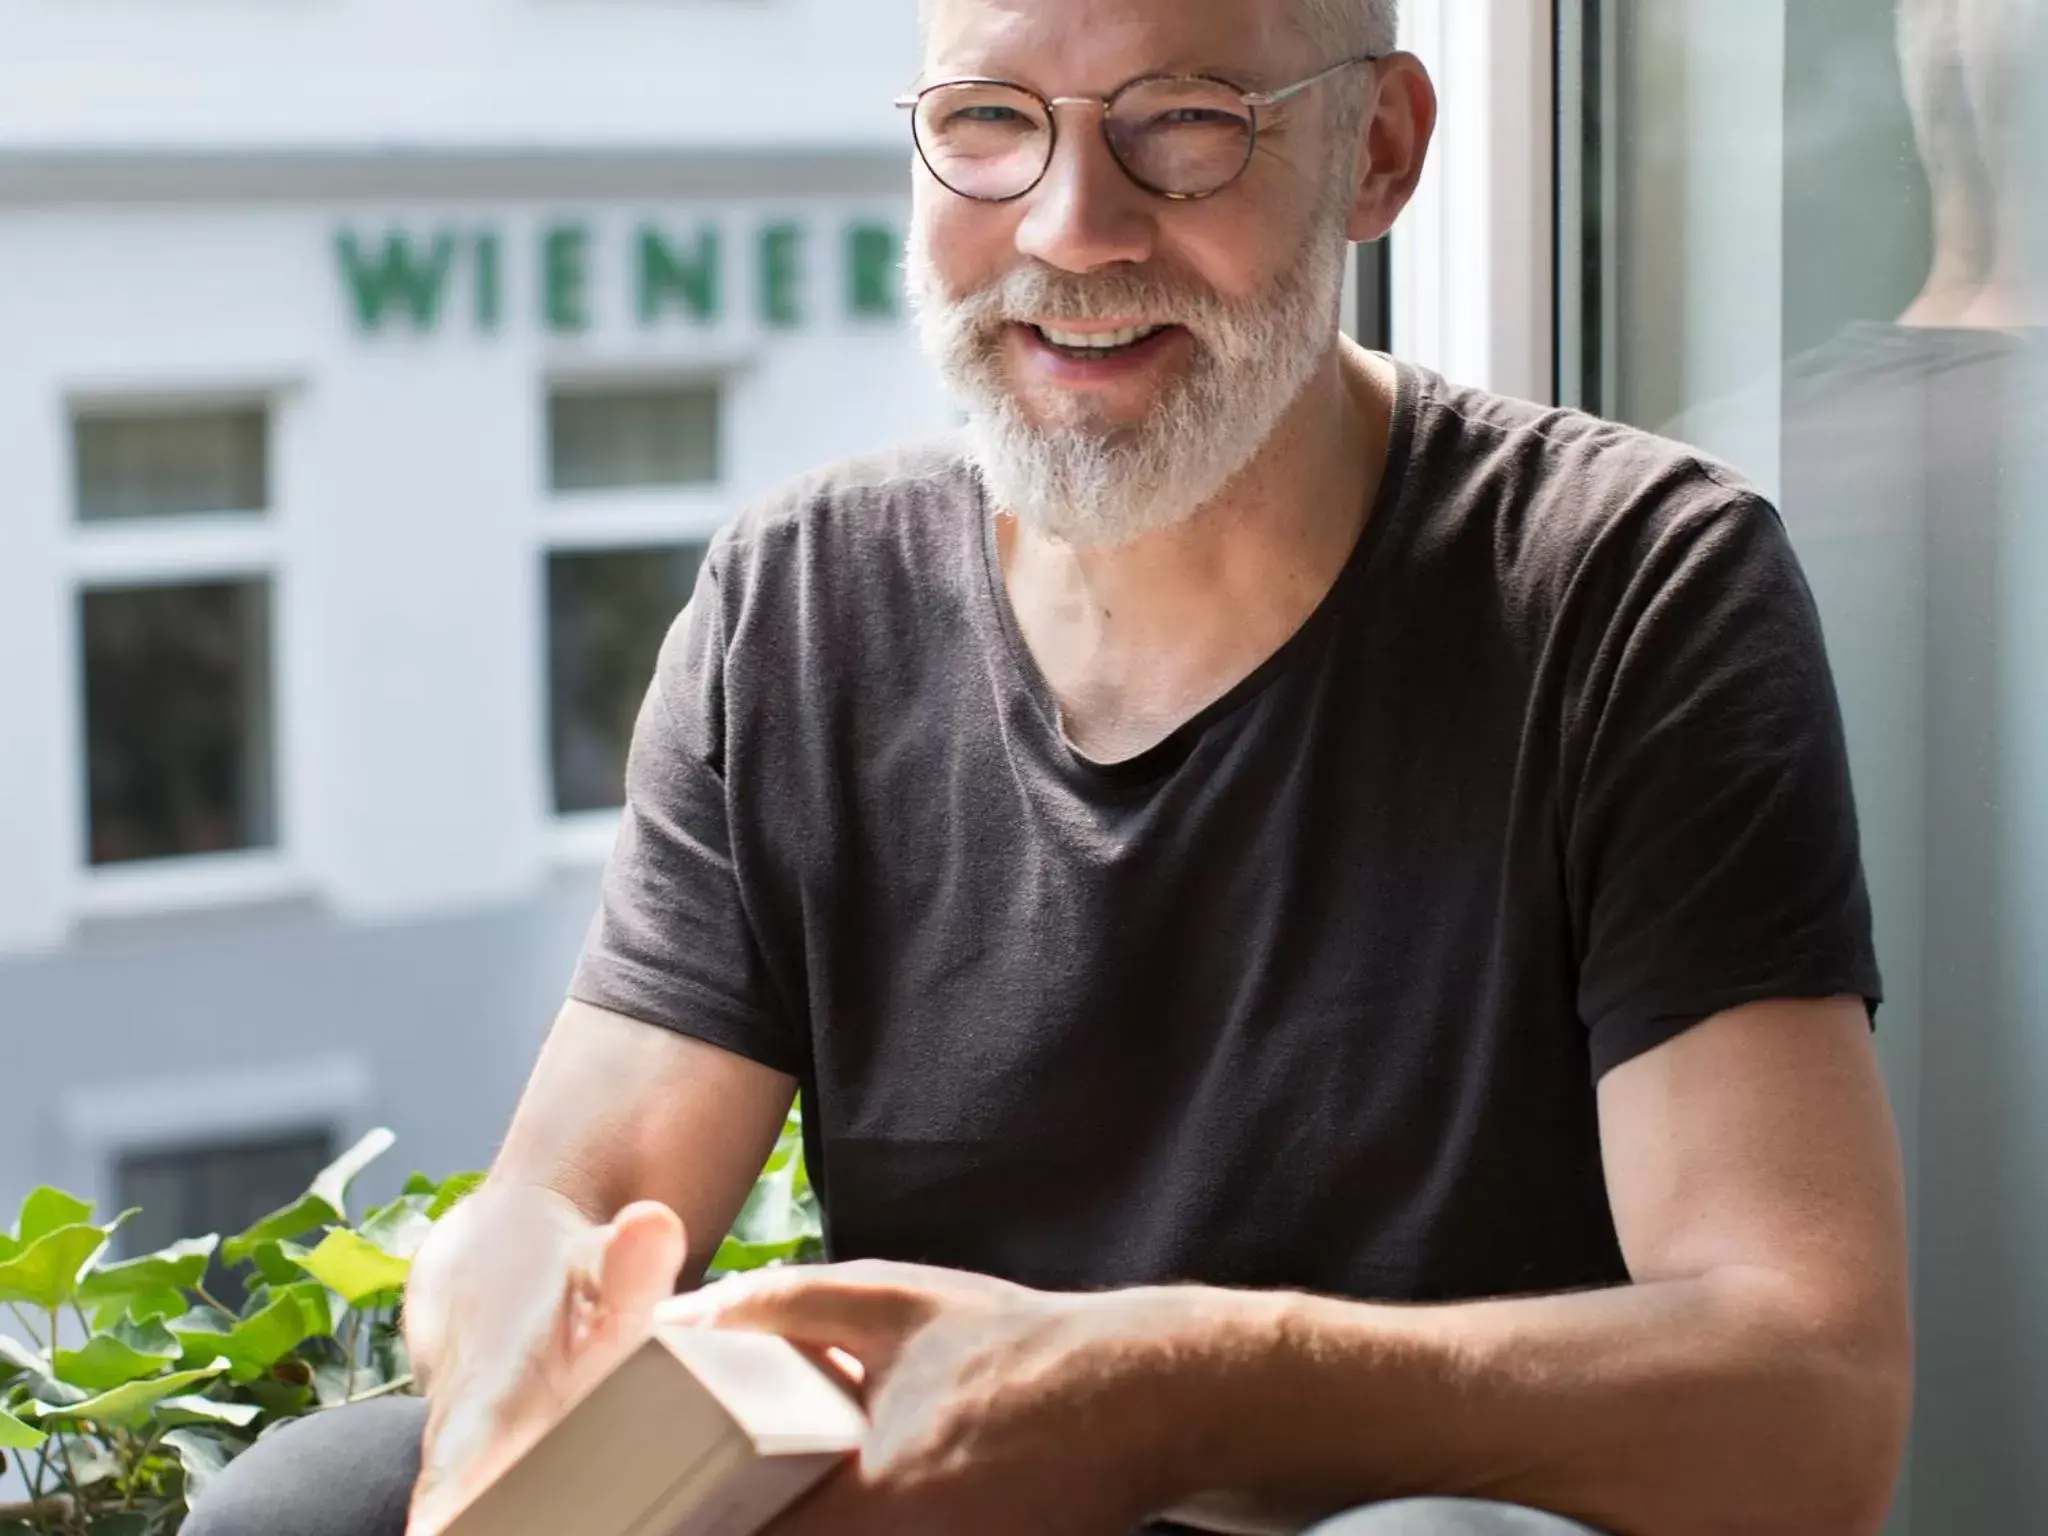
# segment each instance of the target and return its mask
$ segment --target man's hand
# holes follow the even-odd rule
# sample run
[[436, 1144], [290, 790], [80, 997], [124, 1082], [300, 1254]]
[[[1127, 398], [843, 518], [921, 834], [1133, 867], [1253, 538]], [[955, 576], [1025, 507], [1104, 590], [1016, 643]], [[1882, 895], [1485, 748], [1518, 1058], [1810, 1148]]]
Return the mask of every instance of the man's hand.
[[1129, 1296], [1048, 1294], [990, 1278], [925, 1267], [867, 1261], [834, 1266], [773, 1270], [727, 1280], [663, 1304], [660, 1319], [777, 1333], [819, 1356], [837, 1350], [857, 1362], [871, 1427], [861, 1456], [771, 1527], [769, 1536], [1125, 1536], [1156, 1508], [1157, 1418], [1141, 1405], [1161, 1375], [1160, 1333], [1145, 1326]]
[[[542, 1190], [487, 1190], [455, 1211], [420, 1256], [408, 1308], [408, 1339], [426, 1375], [430, 1404], [421, 1476], [411, 1506], [407, 1536], [434, 1536], [477, 1490], [504, 1470], [577, 1398], [647, 1336], [657, 1304], [670, 1295], [686, 1255], [682, 1222], [665, 1206], [647, 1201], [628, 1206], [609, 1224], [593, 1225], [565, 1201]], [[470, 1224], [486, 1229], [490, 1246], [481, 1252]]]

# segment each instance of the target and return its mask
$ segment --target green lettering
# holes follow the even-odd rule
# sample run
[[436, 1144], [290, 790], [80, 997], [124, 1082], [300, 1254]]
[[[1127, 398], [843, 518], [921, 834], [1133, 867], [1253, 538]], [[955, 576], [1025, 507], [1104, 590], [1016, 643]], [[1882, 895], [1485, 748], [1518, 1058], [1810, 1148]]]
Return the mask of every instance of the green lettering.
[[581, 332], [589, 327], [587, 279], [590, 234], [587, 227], [577, 224], [559, 224], [548, 229], [543, 236], [543, 312], [548, 327], [558, 332]]
[[382, 329], [388, 310], [401, 307], [416, 331], [430, 331], [437, 322], [454, 246], [453, 237], [445, 232], [435, 235], [430, 252], [422, 259], [405, 233], [394, 231], [386, 235], [376, 256], [366, 256], [353, 231], [342, 231], [337, 239], [337, 250], [360, 330], [372, 334]]
[[760, 248], [760, 301], [762, 318], [770, 327], [787, 328], [801, 324], [802, 243], [804, 230], [794, 223], [779, 223], [762, 230]]
[[660, 230], [648, 225], [639, 231], [637, 271], [637, 310], [641, 325], [655, 324], [671, 301], [679, 302], [698, 324], [715, 323], [720, 307], [720, 246], [718, 229], [707, 225], [698, 231], [694, 252], [680, 255], [668, 245]]
[[502, 296], [499, 236], [489, 231], [475, 235], [473, 247], [475, 286], [475, 320], [479, 329], [485, 332], [494, 332], [499, 324]]
[[888, 225], [860, 221], [847, 229], [848, 311], [855, 318], [894, 319], [899, 311], [901, 242], [898, 233]]

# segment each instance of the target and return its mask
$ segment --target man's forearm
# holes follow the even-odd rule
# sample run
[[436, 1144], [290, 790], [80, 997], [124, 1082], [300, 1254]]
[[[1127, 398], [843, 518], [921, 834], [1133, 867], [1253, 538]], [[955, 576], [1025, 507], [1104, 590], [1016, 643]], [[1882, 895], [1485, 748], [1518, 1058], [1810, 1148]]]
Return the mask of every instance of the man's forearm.
[[1902, 1333], [1885, 1319], [1817, 1317], [1792, 1288], [1759, 1271], [1728, 1272], [1601, 1291], [1454, 1306], [1391, 1307], [1298, 1296], [1193, 1289], [1125, 1293], [1119, 1304], [1157, 1310], [1169, 1342], [1145, 1390], [1164, 1436], [1175, 1509], [1222, 1529], [1293, 1529], [1344, 1506], [1413, 1493], [1470, 1495], [1547, 1508], [1626, 1536], [1677, 1536], [1735, 1531], [1860, 1536], [1881, 1527], [1904, 1432], [1910, 1368]]

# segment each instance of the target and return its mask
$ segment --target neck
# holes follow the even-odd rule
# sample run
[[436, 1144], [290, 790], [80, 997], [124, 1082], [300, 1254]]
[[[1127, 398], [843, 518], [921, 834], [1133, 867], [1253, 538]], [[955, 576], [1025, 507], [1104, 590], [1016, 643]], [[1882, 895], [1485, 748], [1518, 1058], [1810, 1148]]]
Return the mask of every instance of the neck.
[[1005, 581], [1022, 635], [1059, 704], [1068, 741], [1087, 756], [1106, 761], [1136, 755], [1225, 693], [1283, 645], [1327, 594], [1356, 544], [1384, 469], [1394, 387], [1392, 365], [1345, 341], [1332, 351], [1271, 438], [1224, 495], [1177, 525], [1111, 549], [1076, 549], [1003, 517], [997, 528]]

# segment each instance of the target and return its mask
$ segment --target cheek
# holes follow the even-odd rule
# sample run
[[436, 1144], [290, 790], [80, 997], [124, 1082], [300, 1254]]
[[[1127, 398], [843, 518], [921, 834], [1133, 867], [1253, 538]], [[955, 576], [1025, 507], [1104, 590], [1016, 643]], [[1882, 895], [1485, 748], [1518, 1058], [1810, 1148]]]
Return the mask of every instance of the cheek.
[[913, 232], [930, 267], [954, 296], [974, 293], [1002, 277], [1019, 260], [1014, 243], [1016, 217], [1013, 207], [974, 203], [931, 185], [928, 178], [921, 177], [913, 200]]
[[1178, 227], [1164, 228], [1155, 259], [1225, 300], [1248, 301], [1265, 294], [1300, 257], [1303, 235], [1301, 210], [1243, 200], [1230, 205], [1185, 210], [1201, 216], [1178, 221]]

